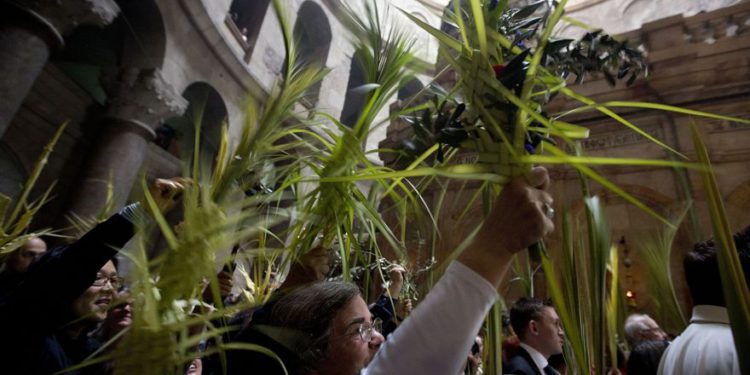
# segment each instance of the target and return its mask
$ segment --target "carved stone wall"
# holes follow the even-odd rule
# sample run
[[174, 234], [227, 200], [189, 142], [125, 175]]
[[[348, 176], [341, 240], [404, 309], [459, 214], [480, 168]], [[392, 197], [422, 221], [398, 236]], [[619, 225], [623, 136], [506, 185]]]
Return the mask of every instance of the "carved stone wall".
[[[281, 30], [272, 5], [265, 8], [255, 41], [244, 41], [230, 15], [231, 0], [109, 0], [57, 2], [24, 1], [15, 2], [18, 14], [25, 12], [58, 28], [52, 35], [43, 35], [53, 47], [69, 45], [68, 35], [81, 31], [80, 25], [89, 24], [106, 27], [86, 30], [101, 37], [98, 42], [109, 43], [108, 48], [99, 51], [95, 44], [82, 48], [78, 52], [90, 49], [101, 56], [112, 56], [109, 65], [96, 65], [87, 61], [74, 67], [77, 71], [66, 69], [59, 61], [73, 54], [63, 48], [62, 53], [53, 53], [50, 62], [46, 62], [48, 53], [37, 61], [39, 78], [26, 79], [28, 88], [19, 91], [14, 79], [20, 74], [8, 74], [2, 90], [12, 108], [1, 111], [0, 144], [4, 161], [17, 167], [21, 174], [28, 172], [45, 143], [64, 121], [70, 122], [39, 182], [40, 192], [57, 180], [56, 197], [48, 206], [38, 226], [60, 225], [75, 186], [80, 183], [90, 150], [104, 140], [112, 140], [108, 135], [112, 130], [101, 118], [108, 114], [116, 117], [139, 118], [149, 142], [153, 137], [152, 130], [157, 128], [164, 119], [160, 113], [149, 113], [149, 103], [139, 103], [135, 106], [120, 106], [123, 96], [118, 96], [111, 84], [124, 68], [157, 70], [171, 93], [160, 93], [155, 86], [156, 95], [180, 97], [195, 82], [205, 83], [218, 93], [226, 110], [232, 139], [238, 139], [243, 119], [245, 99], [250, 95], [262, 102], [278, 77], [285, 57]], [[341, 22], [337, 0], [295, 0], [282, 2], [292, 28], [303, 4], [308, 3], [321, 8], [332, 31], [331, 47], [325, 60], [330, 72], [322, 82], [319, 107], [337, 118], [343, 106], [350, 70], [353, 47]], [[143, 164], [149, 176], [180, 172], [179, 159], [151, 144], [138, 149], [145, 153]], [[378, 0], [380, 5], [396, 5], [434, 25], [439, 25], [439, 15], [434, 6], [407, 0]], [[9, 47], [1, 60], [26, 68], [29, 64], [17, 63], [16, 59], [31, 48], [28, 43], [17, 43], [18, 48]], [[427, 61], [437, 55], [436, 42], [422, 35], [418, 55]], [[0, 32], [1, 37], [15, 37], [4, 27], [29, 28], [31, 22], [4, 22]], [[138, 173], [140, 167], [131, 163], [126, 167], [120, 164], [121, 172]], [[7, 176], [0, 175], [0, 183], [17, 184], [9, 171]], [[419, 34], [416, 26], [402, 22], [412, 36]], [[375, 148], [384, 134], [375, 138], [370, 147]], [[400, 11], [391, 7], [390, 14], [399, 17]], [[99, 91], [97, 96], [90, 91], [92, 84]], [[2, 11], [3, 20], [14, 15]]]
[[[729, 8], [722, 7], [737, 1], [658, 1], [582, 0], [572, 2], [568, 15], [586, 17], [620, 30], [617, 22], [636, 22], [643, 26], [625, 35], [636, 43], [646, 46], [652, 65], [652, 77], [629, 87], [609, 88], [604, 80], [592, 79], [579, 89], [596, 100], [650, 100], [732, 115], [748, 116], [747, 97], [750, 92], [750, 66], [748, 59], [750, 21], [747, 1]], [[247, 50], [236, 30], [226, 23], [231, 0], [139, 0], [138, 4], [123, 0], [117, 2], [137, 35], [127, 41], [119, 68], [157, 69], [172, 93], [181, 93], [194, 82], [203, 82], [217, 91], [226, 106], [231, 135], [236, 139], [243, 115], [243, 102], [248, 94], [263, 101], [280, 71], [284, 58], [282, 38], [272, 7], [268, 8], [251, 51]], [[82, 83], [53, 61], [41, 66], [28, 95], [14, 91], [22, 102], [0, 141], [0, 145], [21, 173], [28, 172], [45, 143], [63, 121], [71, 121], [38, 185], [42, 190], [57, 180], [56, 195], [37, 225], [53, 225], [64, 212], [64, 203], [79, 182], [89, 150], [107, 136], [101, 119], [117, 102], [98, 102]], [[747, 141], [749, 133], [742, 125], [698, 119], [713, 156], [734, 225], [738, 227], [750, 220], [744, 197], [749, 178]], [[322, 8], [334, 35], [325, 64], [332, 70], [321, 85], [320, 107], [337, 117], [343, 105], [351, 66], [352, 47], [340, 22], [335, 0], [311, 0]], [[585, 113], [569, 120], [591, 127], [592, 135], [584, 147], [593, 155], [638, 155], [644, 157], [665, 157], [664, 151], [594, 113]], [[643, 195], [648, 203], [666, 210], [678, 201], [676, 177], [672, 171], [627, 167], [610, 167], [601, 169], [609, 178]], [[468, 204], [470, 195], [458, 194], [461, 188], [470, 191], [477, 185], [454, 184], [442, 214], [444, 239], [439, 243], [439, 256], [445, 257], [472, 226], [457, 219], [480, 217], [481, 209]], [[624, 111], [632, 121], [689, 156], [693, 155], [688, 132], [689, 118], [641, 111]], [[616, 236], [625, 235], [629, 242], [654, 225], [640, 212], [612, 198], [610, 209]], [[437, 27], [447, 0], [380, 0], [380, 4], [394, 4]], [[177, 159], [150, 143], [145, 149], [143, 165], [150, 174], [163, 175], [180, 171]], [[579, 200], [574, 172], [554, 168], [558, 201], [573, 204]], [[371, 139], [368, 148], [374, 148], [380, 137], [385, 138], [384, 146], [394, 146], [410, 132], [406, 124], [395, 122], [384, 133]], [[403, 23], [418, 40], [418, 57], [429, 62], [437, 55], [436, 41], [422, 36], [413, 24]], [[80, 4], [109, 4], [113, 1], [54, 2], [61, 10], [48, 17], [76, 17]], [[688, 175], [698, 207], [703, 212], [702, 191], [695, 175]], [[284, 1], [292, 25], [304, 0]], [[94, 14], [103, 20], [94, 24], [109, 23], [116, 12], [96, 6]], [[145, 115], [149, 127], [156, 127], [162, 116]], [[86, 19], [61, 27], [58, 34], [65, 34]], [[573, 104], [562, 100], [555, 104], [560, 111]], [[421, 235], [409, 234], [418, 249]], [[700, 13], [686, 18], [680, 15], [720, 8], [707, 13]], [[14, 2], [34, 9], [32, 1]], [[103, 78], [112, 73], [106, 68], [99, 72]], [[436, 192], [426, 198], [435, 202], [439, 197]], [[7, 50], [6, 56], [15, 56], [17, 51]], [[700, 221], [708, 228], [704, 213]], [[38, 16], [47, 14], [36, 8]], [[115, 19], [107, 32], [119, 22]]]
[[[574, 89], [598, 102], [617, 101], [646, 101], [667, 104], [732, 116], [750, 117], [750, 20], [750, 3], [744, 2], [733, 6], [689, 17], [675, 16], [644, 24], [641, 28], [623, 35], [637, 44], [644, 43], [651, 66], [651, 75], [629, 87], [621, 84], [611, 88], [604, 79], [593, 77]], [[693, 160], [694, 154], [689, 125], [694, 122], [698, 125], [709, 148], [733, 229], [738, 230], [750, 224], [749, 194], [750, 178], [750, 127], [738, 123], [690, 117], [672, 113], [620, 108], [615, 110], [650, 135], [666, 143]], [[694, 201], [699, 233], [695, 233], [688, 217], [681, 227], [673, 249], [672, 273], [677, 281], [678, 295], [685, 302], [687, 294], [681, 267], [681, 258], [697, 239], [707, 238], [712, 232], [700, 178], [696, 173], [687, 172], [684, 184], [679, 174], [671, 169], [623, 166], [607, 166], [594, 169], [662, 215], [669, 215], [677, 211], [688, 198]], [[636, 292], [640, 309], [649, 311], [652, 303], [646, 289], [647, 272], [639, 252], [639, 242], [664, 224], [598, 185], [592, 184], [592, 191], [603, 199], [614, 239], [624, 237], [630, 251], [632, 279], [624, 286]], [[592, 156], [631, 157], [662, 159], [670, 157], [666, 151], [643, 137], [594, 110], [566, 117], [567, 121], [588, 127], [592, 134], [583, 143], [585, 153]], [[477, 223], [481, 213], [481, 198], [471, 206], [471, 200], [477, 185], [452, 183], [440, 211], [441, 235], [438, 246], [438, 254], [446, 257]], [[554, 182], [552, 190], [559, 213], [566, 207], [579, 219], [583, 208], [578, 173], [570, 168], [549, 167]], [[412, 134], [409, 124], [394, 120], [387, 130], [387, 138], [381, 144], [382, 148], [399, 147], [401, 141]], [[580, 106], [577, 102], [560, 97], [548, 107], [547, 113], [558, 113]], [[426, 192], [428, 202], [437, 202], [439, 191]], [[549, 240], [549, 248], [559, 247], [559, 232]], [[519, 288], [511, 286], [507, 298], [513, 299]], [[393, 163], [394, 157], [382, 153], [385, 164]], [[472, 161], [472, 154], [460, 156], [465, 161]], [[686, 196], [681, 192], [684, 186], [690, 189]], [[537, 285], [544, 294], [544, 285], [538, 281]]]

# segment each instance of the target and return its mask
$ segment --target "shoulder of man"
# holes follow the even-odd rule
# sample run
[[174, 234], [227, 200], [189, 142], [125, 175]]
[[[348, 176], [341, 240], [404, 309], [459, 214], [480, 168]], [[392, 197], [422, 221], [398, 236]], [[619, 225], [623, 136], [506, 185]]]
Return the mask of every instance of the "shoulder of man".
[[519, 347], [519, 352], [515, 356], [511, 357], [507, 363], [503, 363], [503, 374], [512, 375], [537, 375], [537, 371], [533, 362], [526, 351]]

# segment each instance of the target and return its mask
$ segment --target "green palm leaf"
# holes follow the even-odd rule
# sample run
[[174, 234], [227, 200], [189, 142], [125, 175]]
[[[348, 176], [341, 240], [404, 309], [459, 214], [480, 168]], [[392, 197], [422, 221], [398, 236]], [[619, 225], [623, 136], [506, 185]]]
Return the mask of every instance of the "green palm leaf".
[[720, 271], [724, 295], [726, 302], [735, 345], [742, 373], [750, 373], [750, 357], [741, 353], [750, 353], [750, 291], [740, 261], [727, 218], [721, 194], [709, 160], [708, 152], [695, 125], [693, 123], [691, 128], [695, 147], [698, 159], [707, 168], [701, 174], [707, 198], [710, 215], [712, 221], [717, 249], [718, 264]]
[[640, 253], [644, 258], [648, 271], [648, 285], [658, 320], [663, 323], [666, 330], [673, 333], [682, 332], [688, 323], [681, 309], [673, 283], [670, 261], [675, 238], [680, 224], [689, 210], [691, 203], [687, 203], [672, 220], [674, 224], [672, 227], [665, 227], [658, 232], [646, 235], [638, 241], [638, 248]]

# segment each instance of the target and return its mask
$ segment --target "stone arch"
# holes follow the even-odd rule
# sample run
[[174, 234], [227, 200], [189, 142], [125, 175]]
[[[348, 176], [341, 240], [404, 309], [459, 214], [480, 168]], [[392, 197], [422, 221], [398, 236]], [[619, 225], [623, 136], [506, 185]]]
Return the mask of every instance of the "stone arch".
[[252, 53], [252, 50], [256, 43], [271, 0], [233, 0], [229, 9], [228, 19], [236, 26], [239, 36], [244, 44], [248, 54]]
[[102, 105], [106, 103], [114, 81], [124, 68], [152, 69], [160, 68], [164, 60], [166, 51], [166, 36], [164, 24], [159, 8], [153, 0], [133, 1], [119, 0], [118, 5], [121, 9], [121, 13], [115, 21], [103, 29], [92, 26], [80, 26], [67, 38], [65, 48], [53, 58], [53, 63], [81, 87], [92, 96], [95, 101]]
[[182, 95], [188, 102], [188, 106], [183, 115], [167, 119], [156, 131], [157, 135], [156, 144], [168, 151], [175, 156], [188, 160], [192, 155], [196, 131], [196, 124], [200, 125], [201, 142], [200, 149], [202, 159], [209, 158], [211, 161], [218, 150], [221, 139], [221, 130], [227, 120], [228, 111], [224, 100], [218, 91], [208, 83], [202, 82], [193, 82], [183, 91]]
[[[293, 31], [293, 34], [299, 44], [299, 62], [306, 64], [313, 64], [321, 66], [325, 66], [327, 61], [332, 39], [332, 30], [327, 15], [320, 5], [310, 0], [306, 0], [301, 6], [298, 11]], [[309, 89], [307, 96], [303, 102], [310, 107], [316, 106], [321, 86], [320, 82]]]
[[354, 125], [358, 118], [361, 110], [365, 106], [366, 93], [359, 92], [357, 89], [366, 83], [366, 76], [362, 66], [360, 53], [356, 52], [351, 60], [350, 67], [350, 71], [345, 98], [340, 120], [344, 124], [350, 127]]

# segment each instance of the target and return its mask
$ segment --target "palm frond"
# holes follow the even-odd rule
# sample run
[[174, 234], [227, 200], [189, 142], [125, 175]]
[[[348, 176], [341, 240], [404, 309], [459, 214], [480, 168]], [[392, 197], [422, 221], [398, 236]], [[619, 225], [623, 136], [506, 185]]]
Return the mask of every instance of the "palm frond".
[[646, 234], [637, 242], [640, 253], [644, 258], [648, 272], [648, 286], [655, 308], [656, 315], [659, 321], [663, 322], [665, 330], [673, 333], [682, 332], [687, 325], [687, 319], [680, 306], [674, 286], [671, 269], [671, 256], [677, 229], [687, 213], [692, 202], [688, 202], [677, 214], [672, 220], [674, 226], [662, 228], [659, 232]]
[[[706, 168], [701, 174], [706, 192], [710, 215], [714, 231], [714, 235], [717, 247], [717, 256], [723, 289], [736, 349], [736, 353], [750, 353], [750, 292], [738, 254], [725, 210], [721, 194], [710, 161], [707, 150], [694, 122], [691, 126], [694, 144], [698, 159]], [[742, 354], [738, 355], [740, 368], [742, 373], [750, 372], [750, 358]]]
[[15, 200], [15, 204], [12, 204], [13, 198], [0, 194], [0, 261], [5, 256], [21, 247], [29, 238], [36, 237], [52, 233], [50, 229], [40, 229], [33, 233], [27, 233], [36, 214], [50, 199], [50, 195], [54, 186], [54, 182], [45, 190], [39, 198], [29, 201], [30, 196], [54, 148], [67, 126], [64, 122], [57, 130], [45, 147], [35, 163], [33, 169]]

